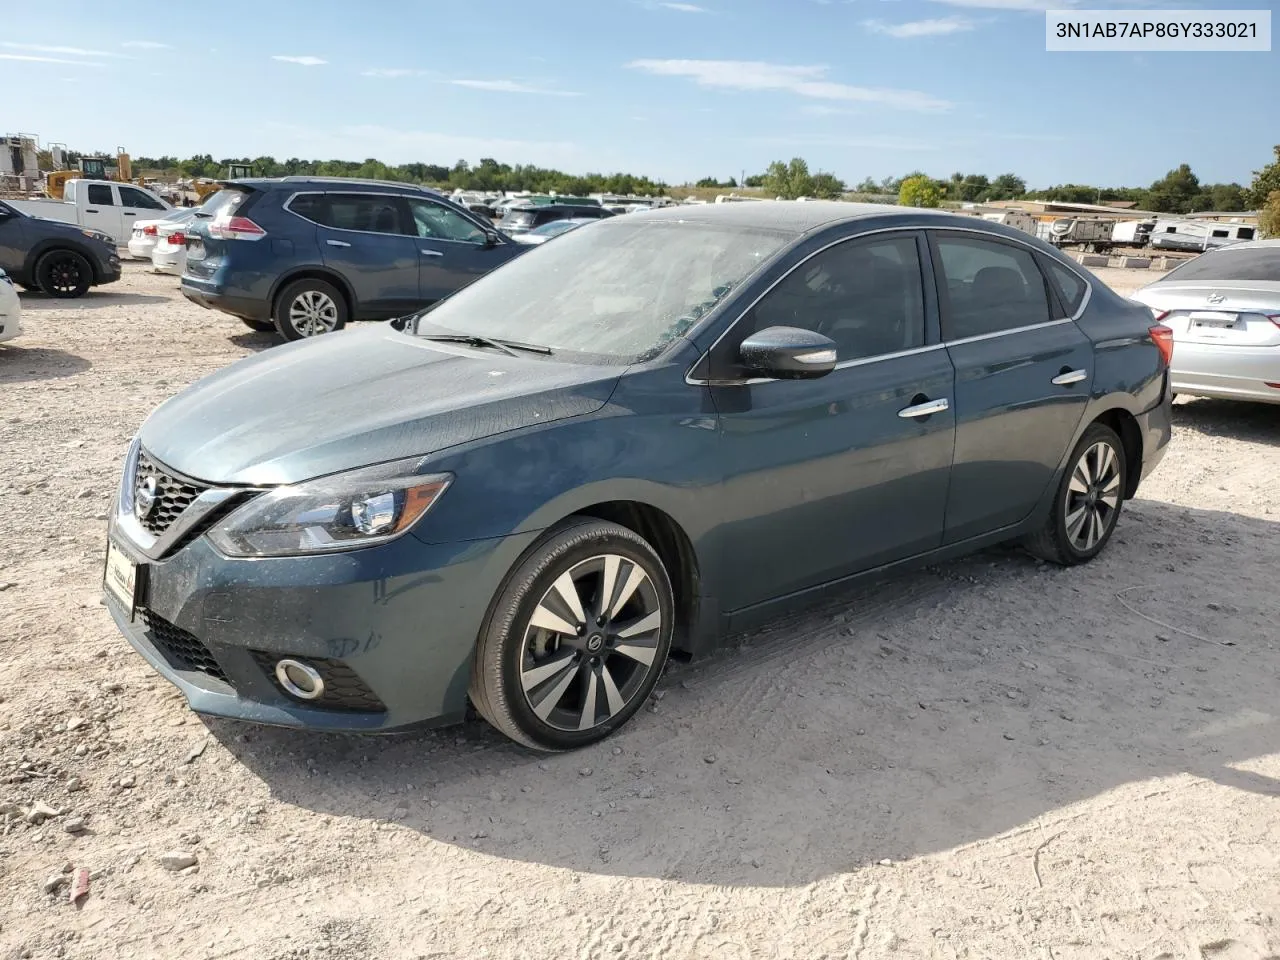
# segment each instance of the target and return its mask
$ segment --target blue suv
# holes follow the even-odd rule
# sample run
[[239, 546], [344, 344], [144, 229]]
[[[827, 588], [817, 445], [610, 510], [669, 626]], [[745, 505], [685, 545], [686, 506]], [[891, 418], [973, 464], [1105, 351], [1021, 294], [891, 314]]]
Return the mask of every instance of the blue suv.
[[202, 206], [187, 237], [187, 260], [181, 283], [184, 295], [195, 303], [236, 315], [254, 330], [275, 330], [288, 341], [340, 330], [350, 319], [386, 319], [410, 313], [445, 297], [526, 250], [479, 217], [425, 188], [400, 183], [307, 177], [231, 180]]

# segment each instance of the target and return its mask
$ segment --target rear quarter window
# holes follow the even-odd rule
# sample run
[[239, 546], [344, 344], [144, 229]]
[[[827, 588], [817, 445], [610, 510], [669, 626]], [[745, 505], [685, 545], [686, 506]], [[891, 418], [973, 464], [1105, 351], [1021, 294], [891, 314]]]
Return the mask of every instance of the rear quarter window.
[[1073, 270], [1052, 259], [1045, 257], [1042, 262], [1057, 292], [1066, 316], [1073, 317], [1083, 303], [1088, 287], [1087, 282]]

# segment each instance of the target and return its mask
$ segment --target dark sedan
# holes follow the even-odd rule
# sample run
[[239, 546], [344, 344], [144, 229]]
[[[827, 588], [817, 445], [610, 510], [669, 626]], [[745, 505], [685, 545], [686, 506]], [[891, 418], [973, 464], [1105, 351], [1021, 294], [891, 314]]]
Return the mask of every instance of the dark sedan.
[[531, 231], [548, 223], [565, 219], [602, 219], [612, 217], [613, 213], [597, 205], [579, 204], [524, 204], [509, 206], [499, 224], [500, 229], [511, 237]]
[[245, 359], [197, 383], [153, 412], [130, 447], [110, 528], [105, 583], [108, 608], [131, 644], [202, 713], [322, 730], [372, 731], [462, 719], [469, 703], [508, 736], [534, 748], [567, 749], [601, 739], [637, 713], [674, 649], [703, 656], [724, 636], [864, 578], [1013, 540], [1059, 565], [1088, 562], [1108, 544], [1124, 504], [1160, 460], [1170, 435], [1170, 332], [1046, 244], [1010, 228], [965, 217], [877, 206], [777, 202], [643, 212], [567, 233], [407, 320], [285, 347]]

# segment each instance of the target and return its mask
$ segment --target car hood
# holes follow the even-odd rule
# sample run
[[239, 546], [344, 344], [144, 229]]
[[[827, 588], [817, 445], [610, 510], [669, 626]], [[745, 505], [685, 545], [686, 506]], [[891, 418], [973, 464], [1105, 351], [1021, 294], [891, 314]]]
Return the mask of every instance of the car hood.
[[553, 358], [509, 356], [494, 351], [432, 343], [379, 324], [371, 329], [333, 334], [272, 349], [236, 363], [200, 381], [159, 406], [144, 423], [139, 438], [150, 455], [181, 474], [210, 483], [264, 485], [290, 483], [361, 466], [422, 455], [496, 434], [593, 412], [606, 403], [624, 369], [557, 362]]

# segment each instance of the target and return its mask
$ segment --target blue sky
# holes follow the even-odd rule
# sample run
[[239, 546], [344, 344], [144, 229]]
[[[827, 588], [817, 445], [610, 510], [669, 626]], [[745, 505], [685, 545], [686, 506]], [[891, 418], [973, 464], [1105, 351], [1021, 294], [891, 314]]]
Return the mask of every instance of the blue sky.
[[[29, 132], [82, 150], [113, 151], [119, 144], [135, 155], [262, 155], [451, 163], [488, 156], [581, 172], [626, 170], [673, 182], [758, 172], [771, 160], [798, 156], [851, 182], [921, 169], [940, 177], [955, 171], [1020, 174], [1034, 187], [1063, 182], [1143, 186], [1184, 161], [1206, 182], [1247, 181], [1280, 140], [1280, 53], [1046, 53], [1043, 8], [1070, 6], [1067, 0], [422, 0], [217, 1], [214, 5], [136, 0], [125, 6], [61, 0], [54, 15], [40, 5], [7, 1], [0, 25], [0, 84], [5, 132]], [[1148, 0], [1124, 6], [1194, 7], [1184, 0]], [[1115, 7], [1121, 5], [1077, 0], [1076, 6]], [[1228, 0], [1219, 7], [1269, 6]]]

